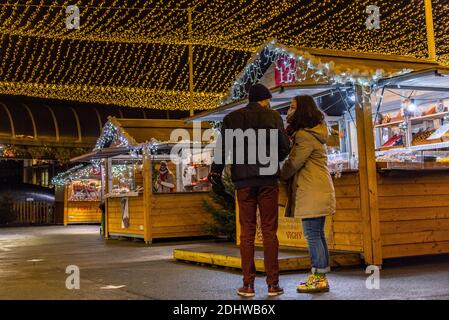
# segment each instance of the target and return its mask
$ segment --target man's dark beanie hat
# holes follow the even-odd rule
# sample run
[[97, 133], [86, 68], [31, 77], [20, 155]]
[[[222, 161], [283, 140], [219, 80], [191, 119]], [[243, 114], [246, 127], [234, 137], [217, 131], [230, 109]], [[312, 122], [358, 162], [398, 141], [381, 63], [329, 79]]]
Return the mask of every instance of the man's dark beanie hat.
[[257, 102], [272, 98], [271, 91], [270, 93], [269, 89], [262, 84], [258, 83], [250, 87], [249, 92], [249, 102]]

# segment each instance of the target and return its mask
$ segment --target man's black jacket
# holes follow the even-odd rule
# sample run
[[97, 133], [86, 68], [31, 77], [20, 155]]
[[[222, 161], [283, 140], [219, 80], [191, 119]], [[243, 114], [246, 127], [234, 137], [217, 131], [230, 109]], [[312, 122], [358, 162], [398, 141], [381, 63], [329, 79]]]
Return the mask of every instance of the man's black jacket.
[[[229, 114], [224, 118], [220, 137], [217, 142], [217, 147], [214, 161], [211, 171], [214, 173], [222, 173], [225, 165], [225, 159], [232, 151], [232, 164], [231, 168], [232, 176], [232, 180], [237, 190], [246, 187], [273, 185], [277, 184], [279, 173], [279, 162], [284, 160], [287, 156], [289, 152], [289, 139], [284, 130], [283, 121], [278, 112], [269, 108], [265, 108], [257, 103], [250, 103], [245, 107]], [[248, 139], [241, 140], [233, 138], [234, 141], [232, 150], [226, 150], [226, 130], [233, 130], [240, 129], [244, 132], [251, 132], [245, 130], [253, 129], [257, 143], [255, 145], [248, 145]], [[275, 173], [267, 175], [261, 173], [261, 168], [268, 168], [270, 164], [260, 163], [262, 159], [257, 156], [256, 163], [249, 164], [249, 153], [251, 152], [254, 157], [254, 150], [259, 151], [260, 143], [265, 143], [265, 155], [273, 160], [277, 159]], [[244, 149], [244, 162], [241, 164], [236, 164], [237, 156], [236, 152]], [[275, 129], [277, 132], [277, 141], [270, 141], [270, 129]], [[271, 157], [270, 150], [270, 144], [276, 144], [275, 152], [277, 152], [277, 157]], [[261, 131], [265, 132], [266, 141], [259, 141], [259, 135]], [[244, 147], [242, 148], [241, 141], [244, 141]]]

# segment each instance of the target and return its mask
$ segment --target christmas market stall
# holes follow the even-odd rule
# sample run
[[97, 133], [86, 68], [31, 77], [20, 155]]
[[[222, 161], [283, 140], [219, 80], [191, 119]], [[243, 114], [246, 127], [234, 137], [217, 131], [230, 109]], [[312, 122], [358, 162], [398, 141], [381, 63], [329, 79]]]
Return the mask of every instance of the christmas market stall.
[[210, 185], [207, 180], [212, 157], [213, 148], [207, 144], [213, 142], [213, 132], [208, 125], [198, 126], [185, 124], [183, 120], [146, 120], [109, 118], [95, 148], [91, 153], [72, 159], [72, 161], [90, 161], [100, 167], [103, 173], [105, 211], [105, 238], [118, 237], [140, 238], [149, 244], [153, 239], [198, 236], [208, 235], [204, 225], [212, 222], [211, 215], [204, 209], [204, 202], [209, 199]]
[[89, 164], [88, 165], [80, 164], [64, 172], [59, 174], [52, 179], [53, 186], [55, 184], [56, 195], [63, 198], [64, 208], [64, 225], [74, 224], [101, 223], [101, 218], [100, 202], [102, 197], [101, 178], [101, 174], [99, 167]]
[[[252, 84], [259, 82], [272, 89], [271, 107], [279, 111], [284, 118], [294, 95], [311, 94], [324, 113], [332, 132], [328, 145], [328, 163], [333, 176], [337, 202], [337, 212], [326, 222], [326, 233], [330, 249], [357, 252], [361, 254], [367, 264], [381, 265], [384, 259], [398, 257], [444, 253], [449, 253], [449, 108], [449, 69], [435, 62], [407, 57], [315, 49], [300, 50], [286, 47], [272, 41], [261, 47], [234, 83], [228, 96], [218, 108], [193, 116], [190, 120], [220, 122], [225, 115], [246, 105], [247, 92]], [[281, 245], [300, 248], [307, 247], [299, 219], [284, 217], [282, 205], [280, 209], [278, 237]], [[262, 243], [261, 235], [258, 231], [258, 244]]]

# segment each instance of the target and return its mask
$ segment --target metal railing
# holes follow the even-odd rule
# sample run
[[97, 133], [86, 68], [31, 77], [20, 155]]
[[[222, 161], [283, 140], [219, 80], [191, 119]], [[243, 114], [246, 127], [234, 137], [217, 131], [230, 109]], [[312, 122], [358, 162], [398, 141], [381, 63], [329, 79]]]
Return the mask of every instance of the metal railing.
[[47, 202], [23, 201], [18, 201], [13, 203], [13, 209], [16, 214], [16, 223], [23, 224], [50, 224], [54, 223], [54, 205]]

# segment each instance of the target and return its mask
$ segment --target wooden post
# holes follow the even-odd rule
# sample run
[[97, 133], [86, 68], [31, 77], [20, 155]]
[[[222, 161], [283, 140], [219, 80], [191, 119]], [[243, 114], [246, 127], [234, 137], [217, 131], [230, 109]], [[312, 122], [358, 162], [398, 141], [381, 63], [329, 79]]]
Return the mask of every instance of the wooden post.
[[145, 243], [152, 243], [152, 233], [151, 212], [151, 208], [152, 186], [152, 179], [151, 164], [150, 155], [147, 154], [147, 152], [144, 152], [143, 157], [143, 202], [144, 206], [143, 210], [144, 220], [144, 239]]
[[357, 131], [359, 162], [359, 173], [360, 187], [363, 239], [365, 262], [368, 264], [382, 265], [382, 259], [379, 215], [378, 206], [377, 177], [376, 163], [375, 156], [372, 111], [370, 97], [364, 97], [363, 89], [360, 85], [356, 85], [356, 107]]
[[436, 61], [436, 50], [435, 41], [434, 28], [433, 21], [432, 4], [431, 0], [424, 0], [425, 4], [426, 27], [427, 35], [428, 52], [428, 56], [429, 60], [434, 61]]
[[68, 224], [68, 187], [66, 184], [64, 187], [64, 216], [63, 220], [64, 226], [67, 226]]
[[194, 78], [193, 67], [193, 60], [192, 29], [192, 10], [190, 7], [187, 11], [188, 15], [188, 35], [189, 43], [188, 47], [189, 61], [189, 75], [190, 107], [190, 116], [194, 115], [193, 105], [194, 83], [193, 76]]
[[[105, 194], [107, 194], [111, 192], [112, 186], [112, 160], [111, 158], [107, 158], [105, 162]], [[104, 197], [105, 206], [105, 210], [104, 235], [105, 239], [109, 239], [109, 228], [108, 213], [109, 209], [108, 206], [109, 198]]]

